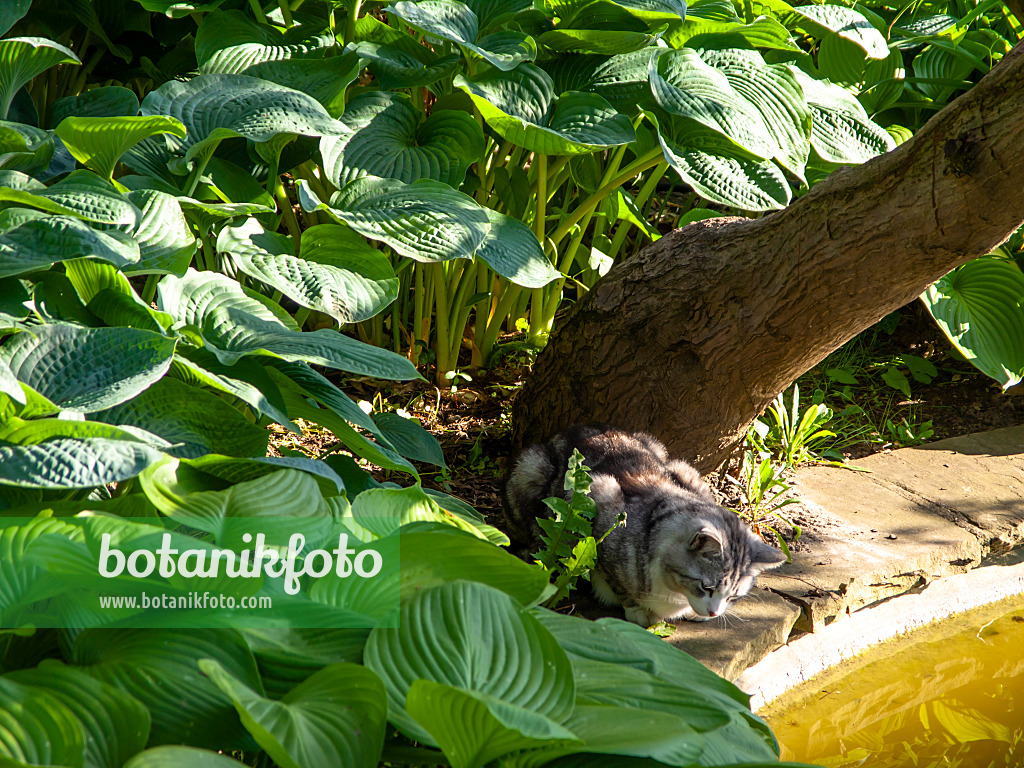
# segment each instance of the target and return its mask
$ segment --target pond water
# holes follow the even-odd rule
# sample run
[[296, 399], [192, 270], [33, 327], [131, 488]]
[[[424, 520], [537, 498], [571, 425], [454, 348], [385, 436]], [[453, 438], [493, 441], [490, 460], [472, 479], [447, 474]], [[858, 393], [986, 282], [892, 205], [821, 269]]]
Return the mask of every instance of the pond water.
[[769, 722], [782, 746], [782, 758], [836, 768], [844, 765], [871, 768], [979, 768], [1024, 766], [1024, 599], [1018, 598], [941, 621], [868, 653], [840, 670], [825, 673], [791, 692], [758, 713]]

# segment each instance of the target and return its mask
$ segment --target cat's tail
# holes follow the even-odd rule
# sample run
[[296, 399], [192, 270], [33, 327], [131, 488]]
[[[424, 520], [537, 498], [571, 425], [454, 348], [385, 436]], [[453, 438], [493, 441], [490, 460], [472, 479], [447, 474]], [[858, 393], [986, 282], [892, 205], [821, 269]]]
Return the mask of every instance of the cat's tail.
[[505, 531], [513, 542], [512, 551], [528, 549], [538, 544], [540, 531], [536, 521], [538, 517], [548, 516], [547, 508], [541, 500], [557, 493], [552, 494], [552, 487], [560, 472], [558, 458], [549, 444], [534, 444], [524, 449], [515, 460], [505, 484], [504, 495], [504, 513], [506, 521]]

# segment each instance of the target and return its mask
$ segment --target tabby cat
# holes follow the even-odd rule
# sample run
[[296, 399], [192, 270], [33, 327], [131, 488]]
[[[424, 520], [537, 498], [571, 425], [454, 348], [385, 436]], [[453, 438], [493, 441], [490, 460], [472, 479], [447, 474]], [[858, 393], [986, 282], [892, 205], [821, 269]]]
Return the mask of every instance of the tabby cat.
[[598, 597], [609, 604], [622, 604], [627, 619], [644, 627], [670, 617], [701, 621], [722, 615], [734, 601], [749, 593], [759, 572], [779, 565], [787, 559], [780, 551], [762, 542], [736, 514], [719, 506], [698, 472], [683, 460], [669, 460], [665, 447], [648, 434], [624, 432], [604, 425], [573, 426], [557, 434], [548, 443], [529, 446], [517, 457], [505, 486], [505, 503], [508, 533], [516, 544], [530, 552], [540, 543], [536, 518], [551, 513], [541, 499], [556, 496], [567, 497], [562, 480], [574, 447], [582, 453], [592, 476], [591, 496], [597, 505], [592, 530], [597, 538], [614, 525], [619, 514], [626, 512], [625, 524], [612, 531], [602, 543], [591, 579]]

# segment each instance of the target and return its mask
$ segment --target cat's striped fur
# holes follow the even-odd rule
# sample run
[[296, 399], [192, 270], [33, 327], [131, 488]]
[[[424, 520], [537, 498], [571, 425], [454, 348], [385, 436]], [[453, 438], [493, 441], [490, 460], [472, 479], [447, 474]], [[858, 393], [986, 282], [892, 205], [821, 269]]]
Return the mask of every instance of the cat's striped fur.
[[540, 540], [536, 517], [551, 514], [542, 499], [554, 496], [566, 497], [564, 474], [574, 447], [582, 453], [593, 478], [591, 493], [597, 507], [593, 528], [596, 538], [611, 528], [620, 512], [626, 512], [626, 523], [608, 535], [601, 546], [591, 581], [599, 598], [612, 604], [622, 604], [628, 620], [646, 626], [666, 618], [707, 619], [723, 614], [731, 603], [748, 593], [760, 572], [786, 560], [780, 551], [766, 544], [734, 513], [719, 506], [698, 472], [684, 461], [670, 460], [662, 443], [644, 433], [628, 433], [602, 425], [572, 426], [553, 437], [548, 443], [529, 446], [517, 457], [506, 484], [505, 499], [508, 533], [516, 544], [533, 552]]

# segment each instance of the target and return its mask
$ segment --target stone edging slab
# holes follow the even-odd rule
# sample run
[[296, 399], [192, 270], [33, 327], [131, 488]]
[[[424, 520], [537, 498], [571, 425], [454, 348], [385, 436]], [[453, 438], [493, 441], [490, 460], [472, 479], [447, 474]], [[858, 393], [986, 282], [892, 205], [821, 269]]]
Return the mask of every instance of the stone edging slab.
[[1024, 425], [945, 440], [923, 446], [879, 454], [854, 462], [863, 471], [827, 466], [798, 468], [791, 486], [800, 503], [786, 508], [806, 530], [792, 562], [761, 576], [758, 589], [724, 618], [703, 624], [680, 622], [670, 641], [730, 680], [801, 633], [819, 634], [837, 622], [843, 623], [872, 605], [977, 568], [984, 559], [1000, 555], [1024, 543]]

